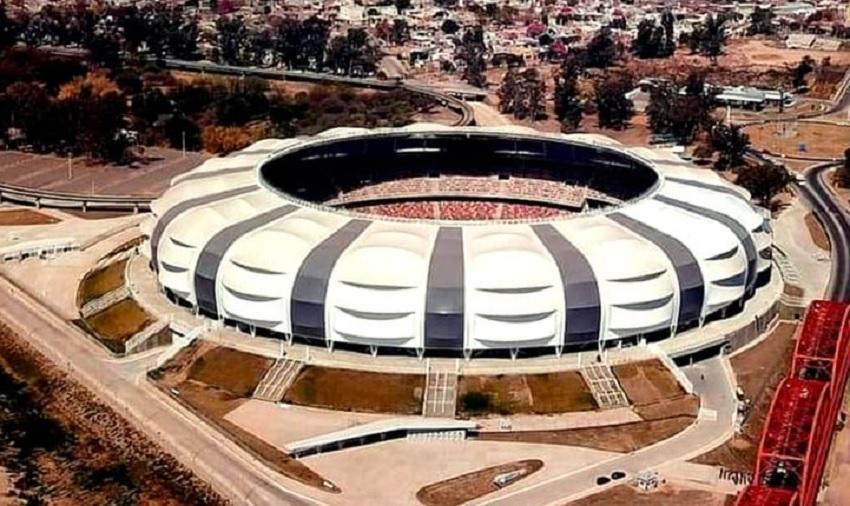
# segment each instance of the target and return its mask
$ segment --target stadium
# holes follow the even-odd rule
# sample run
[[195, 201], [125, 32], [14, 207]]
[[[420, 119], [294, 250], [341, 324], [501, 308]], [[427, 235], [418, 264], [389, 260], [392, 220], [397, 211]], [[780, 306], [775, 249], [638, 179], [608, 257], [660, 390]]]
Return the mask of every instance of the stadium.
[[751, 204], [748, 193], [709, 170], [697, 167], [664, 149], [628, 148], [604, 136], [547, 134], [520, 127], [474, 128], [416, 124], [392, 129], [337, 128], [306, 138], [264, 140], [228, 157], [212, 159], [173, 180], [170, 189], [152, 204], [152, 216], [144, 225], [146, 251], [161, 287], [172, 301], [250, 333], [367, 352], [387, 352], [426, 355], [526, 355], [600, 349], [611, 345], [671, 338], [685, 330], [735, 314], [771, 276], [771, 233], [767, 212]]

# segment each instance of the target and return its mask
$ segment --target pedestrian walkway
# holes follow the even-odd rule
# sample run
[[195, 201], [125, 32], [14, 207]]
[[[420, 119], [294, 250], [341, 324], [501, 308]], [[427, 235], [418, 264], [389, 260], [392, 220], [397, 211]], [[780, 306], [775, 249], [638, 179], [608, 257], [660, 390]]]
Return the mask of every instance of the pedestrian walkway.
[[303, 366], [302, 362], [288, 359], [279, 359], [270, 367], [261, 380], [256, 388], [252, 397], [255, 399], [273, 402], [280, 402], [289, 388], [294, 382]]
[[427, 367], [425, 392], [423, 398], [423, 416], [427, 417], [454, 418], [456, 410], [456, 403], [458, 379], [455, 370], [442, 366], [434, 366], [429, 362]]
[[610, 409], [623, 407], [627, 407], [629, 403], [627, 396], [620, 386], [619, 382], [608, 365], [599, 364], [589, 365], [578, 370], [585, 381], [598, 405], [602, 409]]

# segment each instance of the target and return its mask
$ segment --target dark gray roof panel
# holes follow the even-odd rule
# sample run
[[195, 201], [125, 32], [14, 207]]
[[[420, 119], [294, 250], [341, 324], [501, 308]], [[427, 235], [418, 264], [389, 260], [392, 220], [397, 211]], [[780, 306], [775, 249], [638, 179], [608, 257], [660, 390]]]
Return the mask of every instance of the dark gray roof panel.
[[256, 215], [249, 219], [238, 222], [223, 229], [213, 236], [205, 245], [199, 256], [196, 267], [194, 281], [196, 298], [198, 307], [209, 314], [218, 315], [216, 291], [216, 278], [221, 263], [227, 251], [237, 240], [252, 231], [289, 214], [298, 208], [293, 205], [285, 205]]
[[730, 229], [736, 236], [743, 246], [746, 254], [747, 262], [746, 291], [754, 289], [757, 277], [757, 251], [752, 237], [745, 227], [729, 216], [714, 210], [679, 200], [670, 198], [662, 195], [656, 195], [655, 199], [665, 204], [679, 208], [698, 215], [704, 216], [720, 223]]
[[152, 262], [154, 269], [159, 270], [158, 259], [158, 250], [161, 237], [168, 225], [175, 219], [190, 209], [222, 200], [234, 197], [256, 190], [259, 187], [251, 185], [211, 194], [183, 201], [167, 210], [157, 221], [151, 235], [150, 242], [151, 248]]
[[464, 262], [462, 229], [458, 227], [441, 227], [438, 231], [430, 261], [426, 294], [424, 338], [424, 346], [429, 349], [441, 349], [462, 350], [464, 343]]
[[563, 283], [565, 303], [566, 327], [564, 340], [566, 345], [598, 341], [600, 337], [601, 310], [598, 284], [587, 258], [559, 232], [551, 224], [532, 225], [533, 230], [555, 261]]
[[371, 222], [364, 220], [351, 220], [333, 233], [310, 252], [302, 263], [295, 279], [290, 307], [292, 327], [292, 333], [299, 336], [326, 339], [324, 316], [327, 292], [332, 271], [338, 259], [354, 240], [366, 230]]
[[662, 250], [672, 263], [677, 275], [680, 293], [678, 323], [679, 327], [698, 320], [701, 315], [705, 297], [705, 290], [703, 277], [697, 261], [688, 248], [677, 239], [646, 224], [619, 212], [608, 215], [609, 219], [623, 226], [654, 244]]

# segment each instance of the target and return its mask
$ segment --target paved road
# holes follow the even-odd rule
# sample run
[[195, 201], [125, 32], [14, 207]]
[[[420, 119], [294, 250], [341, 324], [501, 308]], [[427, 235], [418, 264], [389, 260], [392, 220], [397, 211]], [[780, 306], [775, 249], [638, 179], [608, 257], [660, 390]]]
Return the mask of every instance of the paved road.
[[800, 193], [820, 219], [830, 237], [832, 266], [829, 283], [824, 296], [831, 299], [843, 301], [850, 301], [850, 217], [829, 188], [825, 179], [826, 171], [836, 165], [830, 162], [809, 167], [804, 174], [805, 184], [799, 185]]
[[[607, 487], [596, 486], [596, 478], [617, 471], [624, 471], [632, 476], [672, 461], [683, 461], [708, 451], [719, 445], [732, 436], [736, 406], [733, 387], [730, 378], [731, 372], [722, 357], [716, 357], [683, 369], [693, 383], [695, 390], [703, 399], [703, 408], [716, 413], [716, 418], [710, 416], [700, 417], [694, 425], [669, 439], [629, 454], [618, 456], [582, 470], [559, 476], [524, 489], [520, 488], [500, 497], [472, 503], [480, 505], [514, 506], [518, 504], [537, 505], [561, 505], [619, 484], [613, 482]], [[521, 483], [514, 487], [521, 487]]]
[[172, 400], [149, 384], [142, 376], [143, 371], [151, 365], [154, 355], [145, 354], [137, 360], [112, 360], [75, 327], [61, 319], [28, 295], [20, 291], [4, 278], [0, 277], [0, 312], [6, 321], [56, 364], [67, 369], [88, 388], [130, 420], [156, 442], [204, 479], [223, 495], [240, 504], [310, 505], [322, 504], [294, 490], [288, 489], [282, 478], [194, 416], [175, 406]]

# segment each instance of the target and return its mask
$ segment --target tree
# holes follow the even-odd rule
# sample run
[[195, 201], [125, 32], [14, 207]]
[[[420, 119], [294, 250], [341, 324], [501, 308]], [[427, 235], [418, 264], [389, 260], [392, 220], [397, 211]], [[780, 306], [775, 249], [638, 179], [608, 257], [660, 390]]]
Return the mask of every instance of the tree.
[[561, 124], [561, 131], [571, 131], [577, 129], [582, 119], [583, 108], [581, 103], [580, 92], [578, 85], [578, 78], [582, 70], [580, 65], [575, 57], [568, 57], [564, 62], [561, 68], [559, 77], [557, 75], [554, 95], [555, 107], [555, 113]]
[[461, 27], [455, 20], [451, 19], [445, 19], [441, 25], [441, 31], [449, 35], [453, 35], [459, 31]]
[[630, 79], [625, 77], [610, 77], [595, 84], [594, 100], [598, 115], [598, 126], [601, 128], [622, 129], [627, 127], [634, 113], [632, 101], [626, 97], [626, 93], [632, 90], [633, 85]]
[[606, 68], [612, 65], [617, 57], [618, 52], [616, 44], [613, 39], [609, 28], [603, 26], [588, 43], [585, 49], [585, 66], [591, 68]]
[[776, 195], [785, 190], [792, 180], [791, 176], [785, 168], [780, 165], [769, 163], [757, 163], [759, 164], [745, 165], [739, 169], [736, 183], [748, 190], [754, 198], [764, 206], [770, 208], [771, 202]]
[[674, 26], [674, 16], [670, 10], [665, 10], [661, 18], [661, 25], [664, 31], [664, 47], [662, 54], [667, 55], [671, 55], [675, 52], [676, 46]]
[[718, 57], [722, 52], [727, 36], [725, 30], [725, 19], [718, 16], [708, 15], [704, 21], [696, 25], [688, 40], [692, 51], [710, 57], [713, 63], [716, 63]]
[[718, 158], [714, 165], [716, 170], [723, 170], [736, 168], [744, 164], [744, 156], [750, 144], [748, 135], [742, 131], [739, 126], [729, 126], [722, 124], [717, 124], [711, 130], [710, 135], [711, 145], [712, 149], [718, 152]]
[[632, 51], [640, 58], [655, 58], [665, 55], [666, 47], [666, 41], [663, 27], [656, 25], [654, 19], [647, 18], [641, 21], [638, 26], [636, 36], [632, 43]]
[[792, 71], [792, 83], [795, 88], [800, 88], [806, 85], [806, 78], [815, 68], [816, 63], [809, 55], [805, 55]]
[[394, 19], [391, 31], [391, 38], [394, 44], [401, 45], [410, 39], [410, 30], [408, 22], [404, 18]]
[[249, 41], [248, 32], [243, 21], [240, 17], [228, 17], [224, 16], [219, 18], [216, 23], [218, 61], [231, 65], [238, 65], [244, 63], [244, 55]]
[[4, 0], [0, 0], [0, 51], [10, 46], [15, 40], [18, 29], [16, 25], [8, 15], [6, 5]]
[[497, 93], [500, 99], [499, 110], [503, 113], [512, 113], [516, 119], [530, 118], [533, 122], [545, 113], [545, 86], [537, 70], [533, 68], [527, 69], [521, 72], [514, 68], [510, 68], [504, 78]]
[[750, 24], [747, 30], [749, 35], [755, 35], [759, 34], [770, 35], [776, 31], [773, 25], [774, 14], [772, 8], [772, 7], [763, 8], [757, 5], [750, 16]]
[[462, 43], [458, 51], [458, 57], [465, 62], [465, 66], [462, 78], [471, 85], [481, 88], [486, 87], [487, 81], [484, 72], [486, 69], [484, 35], [482, 26], [477, 26], [473, 29], [470, 29], [465, 32], [462, 39]]
[[327, 51], [326, 63], [331, 69], [340, 70], [349, 75], [360, 75], [374, 72], [377, 64], [378, 56], [377, 50], [371, 43], [365, 30], [359, 29], [349, 29], [345, 36], [337, 36], [332, 39]]
[[674, 137], [680, 144], [690, 144], [696, 136], [700, 128], [709, 126], [710, 122], [711, 100], [705, 93], [704, 85], [700, 86], [698, 82], [689, 82], [684, 94], [680, 93], [676, 86], [669, 84], [661, 84], [652, 88], [650, 95], [650, 101], [646, 110], [651, 131], [657, 135], [668, 135]]
[[403, 14], [405, 10], [411, 8], [412, 4], [411, 0], [394, 0], [393, 2], [397, 12], [399, 15]]

